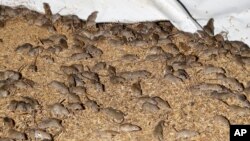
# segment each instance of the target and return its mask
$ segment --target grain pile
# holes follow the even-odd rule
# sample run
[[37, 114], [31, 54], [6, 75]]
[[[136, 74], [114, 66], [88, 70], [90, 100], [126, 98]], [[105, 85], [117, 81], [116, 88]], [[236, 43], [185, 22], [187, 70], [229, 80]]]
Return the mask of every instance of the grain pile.
[[212, 19], [204, 29], [206, 30], [193, 34], [179, 31], [168, 21], [137, 23], [133, 24], [111, 23], [94, 23], [98, 12], [93, 12], [85, 22], [73, 15], [63, 16], [51, 13], [48, 5], [44, 4], [45, 14], [38, 13], [22, 7], [14, 8], [2, 6], [0, 8], [0, 105], [0, 141], [25, 140], [48, 140], [62, 141], [71, 140], [94, 141], [98, 140], [103, 141], [156, 141], [173, 140], [222, 141], [229, 140], [229, 124], [249, 124], [250, 118], [249, 102], [250, 96], [250, 48], [242, 42], [225, 40], [221, 34], [213, 35]]

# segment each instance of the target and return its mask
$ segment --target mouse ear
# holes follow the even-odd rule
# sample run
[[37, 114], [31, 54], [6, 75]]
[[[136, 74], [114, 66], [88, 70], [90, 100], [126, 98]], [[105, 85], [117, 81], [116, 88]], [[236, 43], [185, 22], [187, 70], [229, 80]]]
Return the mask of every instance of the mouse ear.
[[96, 22], [95, 21], [97, 17], [98, 11], [95, 11], [91, 13], [88, 17], [86, 22], [86, 26], [89, 27], [95, 26]]
[[43, 3], [43, 6], [45, 13], [46, 16], [51, 17], [52, 16], [52, 12], [50, 7], [48, 3]]
[[209, 34], [211, 36], [215, 35], [214, 34], [214, 19], [212, 18], [210, 18], [208, 22], [203, 28], [203, 30]]

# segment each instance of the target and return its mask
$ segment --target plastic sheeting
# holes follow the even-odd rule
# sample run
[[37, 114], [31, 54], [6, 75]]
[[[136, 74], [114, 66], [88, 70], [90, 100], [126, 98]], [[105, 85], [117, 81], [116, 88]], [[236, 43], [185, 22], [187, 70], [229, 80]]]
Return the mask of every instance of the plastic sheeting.
[[[31, 9], [41, 12], [43, 12], [43, 2], [49, 3], [53, 13], [59, 13], [63, 15], [73, 14], [77, 15], [82, 19], [86, 19], [91, 12], [98, 11], [97, 22], [123, 22], [127, 23], [145, 21], [169, 20], [179, 29], [190, 32], [194, 32], [201, 28], [200, 26], [205, 25], [210, 18], [214, 18], [215, 32], [216, 34], [221, 32], [226, 33], [229, 40], [239, 40], [245, 42], [250, 46], [250, 39], [249, 35], [250, 31], [250, 1], [248, 0], [200, 0], [127, 0], [58, 0], [0, 0], [0, 4], [4, 5], [13, 6], [23, 5]], [[198, 23], [198, 24], [192, 19], [194, 18]], [[192, 14], [192, 17], [188, 14]]]

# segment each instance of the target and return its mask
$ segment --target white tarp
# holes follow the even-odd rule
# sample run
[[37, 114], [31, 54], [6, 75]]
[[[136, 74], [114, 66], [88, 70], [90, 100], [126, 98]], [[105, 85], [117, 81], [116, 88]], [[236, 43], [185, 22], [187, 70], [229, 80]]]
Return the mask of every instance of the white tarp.
[[[169, 20], [178, 28], [182, 30], [190, 32], [194, 32], [199, 29], [200, 29], [200, 25], [204, 26], [210, 18], [214, 18], [215, 29], [215, 33], [223, 32], [228, 34], [227, 36], [229, 40], [240, 40], [246, 42], [250, 47], [250, 39], [249, 35], [250, 31], [250, 0], [179, 0], [181, 1], [175, 0], [0, 0], [0, 4], [3, 5], [14, 6], [23, 5], [31, 9], [41, 12], [43, 12], [43, 2], [46, 2], [50, 4], [53, 13], [59, 13], [63, 15], [72, 14], [78, 15], [82, 19], [86, 19], [90, 13], [94, 11], [98, 11], [97, 22], [127, 22], [125, 23], [144, 21]], [[186, 8], [192, 16], [199, 24], [196, 23], [189, 15], [185, 9]]]

